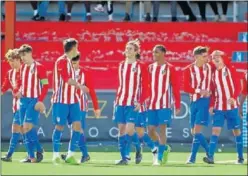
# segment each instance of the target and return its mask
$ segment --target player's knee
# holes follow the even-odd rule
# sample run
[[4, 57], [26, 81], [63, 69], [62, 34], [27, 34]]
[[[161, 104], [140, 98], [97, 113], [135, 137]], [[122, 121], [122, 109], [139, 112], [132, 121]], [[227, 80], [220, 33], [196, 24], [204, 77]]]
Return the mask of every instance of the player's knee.
[[202, 128], [203, 127], [199, 125], [195, 125], [194, 129], [193, 134], [200, 133]]
[[14, 124], [12, 126], [12, 133], [20, 133], [21, 132], [21, 128], [20, 125]]
[[33, 128], [32, 124], [28, 123], [25, 123], [23, 126], [23, 132], [26, 133], [32, 129]]
[[142, 138], [144, 135], [144, 130], [142, 129], [136, 129], [137, 134], [139, 138]]
[[212, 135], [219, 136], [221, 131], [221, 128], [219, 127], [214, 127], [212, 130]]
[[72, 125], [72, 129], [75, 131], [79, 131], [79, 133], [82, 129], [81, 128], [81, 123], [79, 122], [74, 122]]
[[56, 124], [55, 129], [59, 131], [63, 131], [64, 130], [64, 126], [57, 125]]
[[240, 129], [237, 129], [233, 130], [234, 137], [235, 136], [240, 136], [241, 132]]
[[155, 135], [154, 132], [155, 134], [155, 128], [151, 127], [148, 127], [148, 135], [151, 137]]

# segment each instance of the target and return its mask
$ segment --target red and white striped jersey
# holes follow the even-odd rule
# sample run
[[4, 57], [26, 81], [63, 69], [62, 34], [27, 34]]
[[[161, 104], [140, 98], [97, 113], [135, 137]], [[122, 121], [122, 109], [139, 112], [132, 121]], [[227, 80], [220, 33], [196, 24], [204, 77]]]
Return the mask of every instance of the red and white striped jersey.
[[47, 79], [47, 73], [45, 67], [39, 63], [35, 61], [29, 66], [25, 64], [22, 65], [20, 71], [20, 80], [19, 84], [21, 93], [23, 97], [32, 98], [39, 98], [39, 97], [41, 94], [41, 88], [42, 90], [41, 84], [41, 80], [46, 79]]
[[139, 113], [146, 112], [148, 109], [147, 104], [148, 104], [146, 100], [143, 104], [142, 103], [139, 111]]
[[69, 58], [64, 54], [64, 55], [57, 59], [57, 60], [55, 63], [53, 74], [53, 88], [52, 103], [72, 104], [80, 102], [79, 101], [79, 97], [77, 93], [76, 87], [74, 86], [69, 85], [67, 82], [70, 78], [74, 80], [76, 80], [76, 76], [75, 71]]
[[[13, 93], [13, 90], [17, 87], [18, 81], [20, 78], [20, 72], [15, 69], [12, 69], [8, 71], [4, 79], [3, 83], [1, 87], [1, 92], [4, 93], [9, 89], [11, 89]], [[15, 113], [18, 109], [19, 111], [19, 105], [20, 99], [18, 99], [14, 97], [13, 96], [12, 107], [13, 113]]]
[[[136, 102], [142, 104], [146, 98], [148, 98], [147, 92], [148, 88], [147, 75], [147, 71], [144, 64], [138, 61], [137, 61], [133, 63], [129, 63], [125, 61], [122, 61], [119, 65], [118, 76], [119, 74], [119, 86], [117, 91], [116, 104], [116, 105], [125, 106], [134, 106]], [[146, 91], [142, 91], [140, 97], [139, 95], [139, 91], [140, 93], [141, 89]]]
[[[93, 84], [92, 78], [88, 70], [81, 68], [75, 71], [76, 75], [76, 79], [80, 84], [85, 86], [89, 89], [89, 93], [93, 103], [93, 107], [95, 111], [96, 110], [99, 109], [97, 96], [96, 95]], [[77, 92], [79, 95], [80, 99], [80, 103], [81, 111], [88, 111], [88, 97], [86, 92], [85, 94], [82, 90], [78, 90]]]
[[148, 69], [149, 74], [150, 94], [150, 100], [148, 104], [148, 109], [151, 110], [167, 108], [171, 108], [172, 102], [172, 89], [173, 91], [174, 99], [176, 108], [179, 109], [180, 107], [180, 88], [178, 83], [179, 83], [180, 78], [174, 73], [176, 73], [175, 69], [171, 64], [167, 63], [166, 63], [162, 65], [158, 65], [156, 61], [155, 63], [151, 64]]
[[206, 90], [210, 91], [211, 84], [212, 68], [210, 64], [205, 64], [201, 67], [196, 66], [196, 64], [194, 63], [192, 64], [191, 64], [184, 69], [184, 91], [191, 94], [190, 95], [191, 101], [195, 101], [202, 97], [200, 94], [200, 90]]
[[243, 80], [242, 87], [243, 85], [242, 89], [242, 93], [243, 95], [247, 95], [248, 91], [247, 93], [247, 80], [248, 74], [246, 73], [248, 72], [244, 73], [242, 80]]
[[[236, 71], [233, 67], [225, 67], [219, 70], [216, 69], [213, 73], [212, 78], [213, 83], [211, 88], [213, 93], [212, 92], [211, 101], [211, 106], [214, 106], [215, 109], [220, 110], [230, 110], [238, 107], [238, 103], [237, 98], [240, 93], [240, 88], [241, 88], [239, 79]], [[232, 105], [227, 102], [230, 98], [233, 98], [237, 101]]]

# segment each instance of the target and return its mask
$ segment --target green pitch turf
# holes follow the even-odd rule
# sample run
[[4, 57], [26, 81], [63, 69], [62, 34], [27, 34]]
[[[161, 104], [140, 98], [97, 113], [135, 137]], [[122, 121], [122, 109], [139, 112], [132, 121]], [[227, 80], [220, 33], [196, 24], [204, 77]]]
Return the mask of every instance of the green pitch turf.
[[[247, 160], [244, 165], [235, 165], [236, 155], [235, 153], [216, 153], [216, 165], [210, 165], [203, 163], [202, 158], [204, 155], [204, 153], [199, 153], [197, 159], [197, 164], [191, 165], [186, 165], [185, 162], [189, 154], [187, 153], [175, 153], [177, 152], [170, 153], [169, 158], [168, 164], [164, 166], [152, 166], [152, 156], [150, 152], [143, 153], [143, 161], [137, 166], [132, 160], [129, 165], [125, 166], [115, 166], [115, 160], [119, 159], [119, 153], [109, 152], [96, 152], [90, 153], [91, 161], [87, 163], [76, 166], [66, 165], [68, 164], [63, 163], [59, 165], [53, 165], [51, 161], [52, 153], [47, 152], [42, 163], [28, 164], [20, 163], [19, 160], [24, 158], [25, 153], [19, 152], [14, 154], [12, 163], [2, 162], [2, 171], [1, 169], [3, 175], [168, 175], [228, 175], [247, 175]], [[80, 154], [77, 152], [77, 158], [80, 159]], [[132, 159], [135, 157], [133, 152]], [[247, 154], [245, 154], [246, 158], [247, 158]]]

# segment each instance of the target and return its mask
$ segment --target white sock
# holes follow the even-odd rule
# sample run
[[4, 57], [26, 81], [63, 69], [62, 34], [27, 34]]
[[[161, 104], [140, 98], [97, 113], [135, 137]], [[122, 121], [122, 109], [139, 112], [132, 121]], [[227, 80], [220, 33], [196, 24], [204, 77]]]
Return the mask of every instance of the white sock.
[[73, 156], [75, 152], [69, 151], [68, 152], [67, 158], [68, 157], [69, 157]]
[[109, 20], [113, 20], [113, 15], [111, 13], [109, 16], [108, 14]]
[[59, 152], [53, 152], [53, 157], [55, 158], [60, 157], [59, 154]]
[[34, 10], [34, 16], [38, 14], [38, 10], [36, 10], [38, 9]]
[[91, 16], [91, 13], [86, 13], [86, 16]]
[[67, 13], [68, 16], [71, 16], [71, 13]]

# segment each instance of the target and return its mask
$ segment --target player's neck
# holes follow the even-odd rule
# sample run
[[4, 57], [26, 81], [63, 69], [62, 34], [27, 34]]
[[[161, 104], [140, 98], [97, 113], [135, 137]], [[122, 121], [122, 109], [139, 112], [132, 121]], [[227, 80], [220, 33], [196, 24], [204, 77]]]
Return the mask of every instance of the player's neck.
[[31, 66], [33, 64], [34, 60], [32, 59], [31, 58], [30, 62], [26, 63], [27, 66]]
[[218, 70], [220, 70], [224, 68], [225, 66], [226, 65], [222, 64], [218, 66], [217, 69]]
[[128, 63], [132, 63], [136, 62], [136, 58], [126, 58], [126, 62]]
[[18, 72], [20, 70], [20, 66], [19, 66], [16, 68], [13, 69], [16, 70]]
[[202, 61], [196, 60], [195, 65], [198, 67], [202, 67], [205, 63]]
[[161, 59], [157, 61], [157, 65], [159, 65], [160, 66], [165, 64], [165, 62], [164, 58], [162, 59]]
[[65, 53], [65, 54], [67, 57], [68, 58], [71, 60], [73, 57], [71, 53]]

